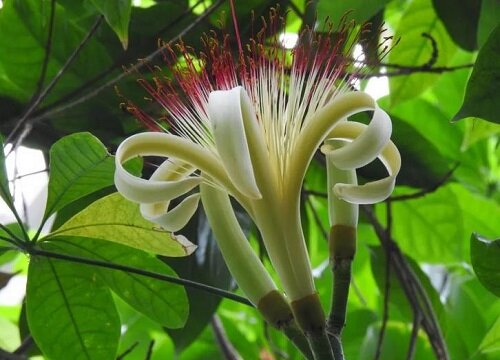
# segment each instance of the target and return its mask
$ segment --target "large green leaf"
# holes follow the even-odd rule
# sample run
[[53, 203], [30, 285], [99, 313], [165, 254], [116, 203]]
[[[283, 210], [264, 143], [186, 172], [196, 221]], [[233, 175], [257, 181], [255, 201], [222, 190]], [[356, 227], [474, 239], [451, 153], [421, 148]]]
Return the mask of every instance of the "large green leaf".
[[114, 242], [152, 253], [167, 256], [178, 257], [190, 255], [197, 247], [183, 237], [174, 235], [168, 232], [143, 218], [139, 210], [139, 205], [131, 202], [122, 197], [119, 193], [114, 193], [98, 200], [73, 217], [54, 232], [49, 234], [48, 238], [59, 236], [78, 236]]
[[[406, 10], [402, 17], [398, 27], [395, 32], [395, 38], [401, 38], [401, 41], [391, 51], [389, 55], [389, 61], [394, 64], [412, 66], [421, 66], [427, 63], [431, 59], [433, 51], [431, 41], [421, 35], [424, 33], [431, 35], [437, 44], [438, 50], [438, 56], [434, 66], [445, 66], [454, 53], [455, 48], [443, 25], [435, 13], [430, 0], [414, 0]], [[389, 83], [391, 104], [394, 105], [402, 101], [411, 99], [417, 96], [438, 80], [438, 76], [435, 74], [415, 73], [410, 75], [391, 77]]]
[[478, 44], [481, 48], [488, 38], [490, 34], [496, 27], [500, 22], [500, 6], [498, 6], [498, 0], [481, 0], [481, 7], [477, 37]]
[[[442, 317], [444, 313], [444, 307], [440, 300], [439, 295], [436, 290], [432, 285], [429, 278], [422, 270], [416, 261], [409, 256], [405, 256], [410, 268], [416, 275], [430, 299], [433, 309], [438, 319]], [[412, 318], [410, 304], [404, 292], [398, 282], [397, 276], [394, 272], [394, 268], [391, 268], [390, 279], [390, 290], [389, 301], [397, 306], [401, 313], [407, 317], [406, 320], [410, 321]], [[385, 288], [386, 260], [386, 252], [379, 246], [370, 246], [371, 258], [371, 263], [372, 271], [378, 287], [382, 294]]]
[[490, 329], [483, 339], [479, 347], [478, 351], [483, 354], [487, 355], [489, 359], [493, 359], [494, 357], [498, 357], [500, 354], [500, 316]]
[[429, 194], [424, 197], [407, 201], [401, 201], [393, 203], [393, 236], [403, 251], [411, 255], [416, 260], [431, 263], [448, 263], [466, 260], [465, 240], [463, 229], [463, 215], [455, 193], [448, 187], [442, 187], [437, 192]]
[[[24, 102], [28, 101], [34, 93], [40, 74], [45, 53], [50, 11], [50, 2], [34, 0], [14, 0], [5, 2], [0, 12], [0, 52], [4, 55], [0, 57], [0, 93]], [[68, 58], [84, 37], [89, 28], [81, 28], [70, 20], [65, 10], [56, 2], [55, 17], [51, 55], [48, 63], [46, 79], [51, 79], [61, 68]], [[54, 99], [54, 95], [66, 93], [91, 77], [104, 67], [109, 66], [111, 61], [104, 46], [91, 39], [81, 51], [78, 57], [60, 80], [47, 100]]]
[[32, 256], [29, 268], [27, 290], [27, 313], [30, 330], [35, 341], [46, 357], [54, 360], [79, 359], [90, 359], [110, 360], [115, 359], [120, 333], [120, 320], [110, 292], [104, 284], [93, 276], [92, 271], [87, 271], [82, 265], [56, 260]]
[[364, 0], [349, 0], [351, 1], [343, 0], [334, 1], [324, 0], [320, 0], [317, 4], [317, 13], [322, 17], [318, 20], [324, 20], [324, 18], [328, 16], [331, 21], [336, 25], [339, 24], [340, 19], [349, 11], [348, 17], [355, 20], [356, 22], [361, 23], [369, 19], [384, 7], [390, 0], [372, 0], [368, 1]]
[[495, 295], [500, 297], [500, 240], [490, 241], [475, 233], [471, 237], [470, 243], [471, 249], [471, 261], [475, 272], [480, 282], [490, 291]]
[[[50, 174], [48, 192], [48, 198], [45, 213], [46, 217], [61, 209], [70, 203], [92, 193], [114, 184], [114, 169], [115, 171], [114, 158], [107, 151], [104, 145], [94, 136], [89, 133], [77, 133], [65, 137], [58, 141], [51, 147], [50, 154]], [[129, 164], [132, 172], [137, 173], [141, 165], [134, 161]]]
[[[123, 271], [111, 270], [95, 266], [94, 270], [114, 292], [132, 307], [163, 326], [170, 328], [179, 328], [185, 324], [189, 311], [189, 307], [186, 292], [182, 286], [159, 280]], [[53, 241], [43, 244], [45, 248], [49, 243], [52, 250], [86, 258], [91, 258], [128, 266], [148, 271], [172, 276], [176, 276], [175, 272], [159, 260], [144, 252], [114, 243], [79, 237], [56, 237]]]
[[128, 45], [128, 31], [132, 4], [132, 0], [91, 0], [96, 7], [104, 16], [107, 22], [116, 34], [121, 42], [124, 49], [127, 49]]
[[433, 4], [436, 11], [446, 28], [452, 39], [461, 47], [469, 51], [474, 51], [477, 47], [477, 40], [476, 36], [480, 10], [481, 5], [481, 1], [473, 0], [463, 0], [458, 4], [453, 0], [433, 0]]
[[1, 152], [0, 150], [0, 195], [3, 200], [8, 204], [12, 204], [12, 198], [10, 192], [7, 173], [5, 165], [5, 155], [3, 149], [4, 147], [3, 138], [0, 133], [0, 146], [2, 150]]
[[[198, 217], [194, 216], [182, 232], [188, 238], [196, 239], [198, 250], [191, 256], [187, 258], [163, 258], [181, 277], [186, 278], [222, 289], [229, 290], [235, 285], [220, 252], [205, 215], [200, 211]], [[185, 327], [181, 329], [169, 330], [169, 334], [173, 340], [176, 346], [176, 350], [180, 352], [191, 344], [200, 334], [210, 321], [218, 307], [222, 299], [220, 297], [204, 293], [199, 290], [188, 288], [187, 291], [190, 307], [190, 313]], [[245, 227], [243, 223], [244, 228], [248, 228], [248, 222]]]
[[[380, 359], [389, 360], [398, 360], [407, 358], [408, 348], [408, 339], [410, 338], [411, 328], [410, 324], [402, 322], [389, 320], [386, 326], [384, 340], [381, 349]], [[366, 332], [366, 336], [360, 347], [360, 355], [358, 359], [363, 360], [369, 360], [374, 359], [376, 354], [378, 341], [380, 334], [381, 323], [377, 323], [370, 326]], [[419, 333], [416, 340], [414, 360], [425, 360], [434, 358], [429, 344], [424, 334]]]
[[465, 97], [462, 107], [454, 117], [453, 120], [459, 120], [468, 117], [479, 117], [485, 120], [496, 123], [500, 123], [500, 119], [498, 115], [498, 105], [500, 101], [500, 26], [499, 24], [491, 34], [479, 53], [472, 73], [467, 86]]

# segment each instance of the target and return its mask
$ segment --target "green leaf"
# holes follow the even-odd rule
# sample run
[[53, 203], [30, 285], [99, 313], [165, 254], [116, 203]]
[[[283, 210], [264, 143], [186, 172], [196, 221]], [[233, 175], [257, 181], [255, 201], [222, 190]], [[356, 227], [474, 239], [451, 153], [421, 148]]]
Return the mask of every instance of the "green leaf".
[[435, 192], [420, 198], [406, 201], [393, 202], [393, 234], [395, 239], [404, 252], [411, 255], [415, 260], [430, 263], [450, 263], [458, 261], [464, 261], [466, 257], [465, 239], [463, 235], [463, 215], [455, 193], [447, 185]]
[[[45, 213], [45, 218], [72, 202], [92, 193], [114, 184], [114, 169], [115, 171], [114, 158], [107, 151], [104, 145], [94, 136], [89, 133], [77, 133], [65, 137], [58, 141], [51, 147], [50, 154], [50, 174], [48, 190], [48, 198]], [[133, 172], [137, 172], [135, 166], [139, 164], [132, 163]]]
[[[182, 278], [187, 278], [202, 283], [226, 290], [231, 290], [234, 285], [232, 278], [223, 259], [205, 215], [200, 211], [198, 217], [194, 216], [182, 231], [185, 236], [191, 239], [196, 239], [198, 248], [196, 252], [191, 256], [187, 258], [163, 258], [162, 260], [169, 264]], [[168, 333], [175, 343], [177, 351], [181, 351], [186, 348], [196, 340], [210, 321], [218, 307], [222, 299], [220, 297], [200, 292], [199, 290], [188, 288], [186, 290], [188, 295], [190, 307], [190, 313], [187, 321], [185, 327], [181, 329], [169, 330]], [[244, 229], [248, 229], [248, 223], [242, 225]], [[241, 214], [237, 212], [239, 219]]]
[[466, 149], [472, 145], [479, 141], [500, 133], [500, 125], [494, 123], [488, 122], [478, 118], [470, 118], [465, 120], [466, 124], [466, 130], [463, 141], [462, 148]]
[[92, 2], [98, 10], [105, 17], [106, 21], [116, 34], [121, 42], [124, 49], [126, 50], [128, 46], [128, 30], [130, 19], [132, 0], [91, 0]]
[[[422, 36], [422, 33], [430, 34], [435, 40], [438, 48], [438, 57], [434, 66], [445, 66], [454, 53], [455, 48], [443, 25], [435, 13], [430, 0], [416, 0], [412, 2], [403, 15], [395, 32], [395, 38], [401, 38], [401, 41], [393, 48], [389, 54], [389, 62], [400, 65], [407, 66], [422, 66], [428, 63], [432, 56], [433, 49], [431, 41], [427, 38]], [[391, 105], [394, 105], [405, 100], [411, 99], [417, 96], [437, 81], [439, 77], [435, 74], [414, 73], [410, 75], [391, 77], [389, 81]]]
[[[12, 0], [3, 2], [4, 5], [0, 12], [0, 53], [9, 55], [0, 57], [0, 93], [23, 102], [29, 101], [36, 88], [44, 59], [50, 12], [50, 2], [35, 0]], [[72, 90], [79, 84], [93, 77], [104, 68], [111, 64], [111, 60], [106, 51], [106, 47], [94, 40], [90, 40], [81, 51], [71, 66], [48, 97], [46, 101], [52, 101], [62, 94], [66, 94]], [[58, 72], [88, 31], [88, 27], [81, 27], [72, 22], [64, 8], [56, 2], [55, 17], [51, 55], [48, 63], [46, 79], [52, 79]]]
[[478, 351], [483, 354], [494, 355], [498, 356], [500, 353], [500, 316], [490, 329], [483, 339], [479, 347]]
[[[389, 360], [398, 360], [407, 358], [408, 348], [407, 346], [411, 331], [411, 324], [389, 320], [386, 326], [384, 340], [381, 349], [380, 359]], [[359, 360], [371, 360], [375, 358], [376, 350], [380, 333], [381, 323], [370, 326], [367, 331], [365, 338], [361, 345]], [[419, 360], [434, 358], [431, 348], [424, 334], [421, 332], [417, 335], [414, 359]]]
[[497, 26], [500, 22], [500, 6], [498, 6], [498, 0], [481, 0], [481, 7], [477, 37], [478, 44], [481, 48], [488, 38], [490, 34]]
[[0, 150], [0, 195], [4, 201], [8, 204], [12, 204], [12, 198], [10, 192], [7, 173], [5, 163], [5, 155], [3, 150], [4, 146], [3, 139], [2, 135], [0, 133], [0, 146], [2, 150], [1, 152]]
[[54, 360], [79, 359], [92, 359], [113, 360], [116, 355], [120, 333], [120, 320], [111, 295], [103, 283], [94, 277], [92, 271], [88, 271], [84, 266], [62, 261], [38, 257], [31, 257], [28, 275], [27, 292], [27, 316], [31, 333], [35, 341], [46, 357]]
[[479, 53], [475, 65], [468, 83], [463, 104], [458, 113], [453, 117], [453, 122], [468, 117], [479, 117], [487, 121], [496, 123], [500, 123], [500, 119], [498, 115], [498, 104], [500, 101], [500, 24], [491, 34]]
[[471, 235], [470, 243], [471, 249], [471, 261], [474, 271], [482, 285], [495, 295], [500, 297], [500, 240], [490, 241], [482, 237], [478, 234], [475, 233]]
[[361, 23], [369, 19], [384, 7], [390, 0], [368, 0], [370, 1], [362, 0], [340, 1], [319, 0], [317, 4], [317, 14], [321, 16], [320, 20], [323, 21], [327, 15], [334, 25], [339, 24], [340, 19], [349, 11], [348, 18], [354, 20], [358, 23]]
[[471, 51], [477, 49], [477, 41], [476, 36], [480, 10], [481, 5], [481, 1], [473, 0], [462, 0], [458, 6], [456, 0], [433, 0], [433, 4], [436, 11], [446, 28], [449, 34], [456, 44], [466, 50]]
[[139, 210], [139, 205], [131, 202], [122, 197], [119, 193], [115, 193], [98, 200], [76, 215], [47, 237], [52, 238], [56, 236], [78, 236], [114, 242], [152, 253], [166, 256], [179, 257], [189, 255], [197, 248], [182, 236], [175, 236], [143, 218]]
[[[136, 310], [162, 325], [169, 328], [179, 328], [184, 326], [189, 312], [189, 306], [186, 292], [182, 286], [135, 274], [94, 266], [94, 270], [115, 293]], [[150, 255], [139, 250], [133, 249], [123, 245], [80, 237], [64, 237], [60, 236], [49, 242], [51, 249], [64, 253], [80, 257], [97, 259], [116, 264], [120, 264], [152, 272], [173, 276], [177, 276], [173, 270], [161, 261]]]

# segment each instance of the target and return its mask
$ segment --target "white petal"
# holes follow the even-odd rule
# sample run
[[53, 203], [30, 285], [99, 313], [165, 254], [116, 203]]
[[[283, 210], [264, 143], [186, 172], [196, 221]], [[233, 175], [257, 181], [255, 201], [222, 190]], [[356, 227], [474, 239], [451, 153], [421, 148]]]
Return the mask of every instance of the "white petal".
[[172, 232], [177, 232], [185, 226], [197, 210], [200, 196], [198, 194], [194, 194], [187, 197], [178, 205], [174, 208], [167, 211], [168, 204], [164, 203], [150, 204], [141, 204], [140, 209], [144, 218], [162, 226], [166, 230]]
[[[377, 106], [374, 111], [372, 120], [368, 126], [361, 134], [350, 143], [342, 147], [329, 152], [329, 157], [339, 169], [353, 169], [363, 167], [375, 159], [390, 138], [392, 130], [392, 126], [390, 118], [387, 113]], [[331, 133], [335, 135], [335, 128]]]
[[212, 127], [216, 147], [228, 174], [236, 188], [241, 192], [251, 198], [260, 198], [261, 194], [256, 183], [248, 145], [244, 127], [243, 115], [241, 105], [241, 95], [242, 87], [236, 87], [230, 90], [220, 91], [214, 91], [210, 93], [208, 103], [208, 112]]
[[[401, 164], [401, 158], [397, 147], [389, 140], [382, 150], [379, 156], [380, 159], [388, 171], [389, 176], [383, 179], [367, 183], [363, 185], [341, 184], [341, 183], [334, 185], [334, 191], [337, 196], [345, 201], [357, 204], [369, 204], [382, 201], [389, 197], [394, 188], [396, 177], [400, 170]], [[330, 135], [335, 138], [342, 139], [355, 139], [366, 130], [367, 126], [363, 124], [351, 122], [347, 122], [338, 125]]]

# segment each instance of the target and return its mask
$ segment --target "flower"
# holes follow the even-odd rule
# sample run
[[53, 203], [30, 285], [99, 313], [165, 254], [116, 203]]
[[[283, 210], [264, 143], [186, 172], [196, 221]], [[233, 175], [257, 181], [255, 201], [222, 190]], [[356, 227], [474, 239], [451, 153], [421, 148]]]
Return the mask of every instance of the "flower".
[[[391, 132], [390, 118], [367, 93], [350, 90], [352, 75], [346, 75], [350, 64], [344, 53], [349, 53], [358, 38], [350, 25], [343, 24], [335, 30], [336, 37], [332, 37], [333, 29], [320, 36], [306, 29], [300, 36], [299, 45], [290, 52], [278, 46], [267, 46], [271, 34], [271, 43], [278, 44], [276, 28], [281, 20], [276, 12], [272, 10], [269, 22], [245, 48], [240, 45], [239, 57], [231, 53], [227, 34], [220, 40], [214, 35], [204, 37], [205, 51], [197, 55], [181, 42], [175, 49], [165, 46], [164, 56], [172, 75], [167, 78], [157, 73], [152, 82], [140, 80], [150, 97], [161, 105], [166, 115], [158, 121], [129, 101], [126, 108], [151, 129], [164, 131], [137, 134], [125, 140], [117, 149], [115, 182], [118, 190], [128, 199], [141, 203], [142, 215], [172, 231], [177, 231], [185, 225], [196, 209], [200, 195], [190, 194], [175, 208], [169, 209], [169, 201], [183, 195], [200, 185], [204, 206], [209, 207], [213, 223], [217, 221], [217, 211], [208, 199], [221, 204], [220, 216], [230, 216], [229, 203], [223, 198], [229, 194], [242, 205], [257, 225], [272, 263], [292, 304], [311, 297], [317, 297], [301, 224], [299, 207], [302, 182], [313, 155], [325, 139], [334, 138], [350, 142], [338, 150], [325, 145], [323, 149], [338, 168], [351, 170], [366, 164], [382, 154], [390, 171], [388, 178], [363, 185], [337, 183], [333, 188], [337, 197], [351, 203], [367, 203], [379, 201], [391, 193], [399, 167], [397, 149], [388, 143]], [[149, 180], [133, 177], [121, 166], [125, 161], [140, 154], [168, 157]], [[224, 236], [228, 242], [234, 235], [244, 249], [237, 257], [241, 263], [232, 265], [234, 274], [239, 266], [260, 267], [236, 228]], [[347, 121], [348, 116], [364, 111], [373, 111], [373, 119], [368, 126]], [[267, 287], [257, 294], [251, 293], [251, 301], [257, 303], [264, 293], [275, 289], [266, 276]], [[253, 265], [245, 264], [245, 258], [251, 259]]]

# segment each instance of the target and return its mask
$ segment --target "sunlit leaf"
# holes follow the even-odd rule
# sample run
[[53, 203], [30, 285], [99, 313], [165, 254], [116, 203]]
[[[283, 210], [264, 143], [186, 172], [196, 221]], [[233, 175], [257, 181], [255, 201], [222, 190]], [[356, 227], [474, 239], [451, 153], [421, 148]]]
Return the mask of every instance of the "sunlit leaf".
[[500, 119], [498, 115], [498, 104], [500, 100], [500, 24], [491, 34], [479, 53], [472, 73], [468, 83], [463, 104], [461, 108], [453, 119], [454, 121], [469, 117], [478, 117], [491, 122], [500, 123]]
[[319, 20], [323, 21], [328, 16], [331, 21], [336, 25], [337, 25], [342, 17], [347, 14], [349, 19], [354, 19], [358, 24], [369, 19], [385, 6], [390, 0], [372, 0], [368, 1], [364, 0], [338, 1], [333, 1], [323, 0], [318, 2], [317, 7], [317, 12], [320, 17]]
[[124, 49], [126, 50], [128, 46], [128, 31], [132, 4], [132, 0], [91, 0], [96, 7], [104, 16], [107, 22], [116, 34], [120, 40]]
[[471, 237], [471, 261], [475, 272], [480, 282], [490, 291], [495, 295], [500, 297], [500, 240], [490, 241], [475, 233]]
[[115, 359], [120, 333], [120, 321], [110, 292], [101, 281], [95, 278], [92, 272], [87, 270], [80, 265], [62, 261], [38, 257], [32, 257], [30, 263], [27, 290], [27, 311], [28, 321], [31, 333], [37, 344], [46, 356], [54, 360], [79, 359]]
[[[182, 286], [127, 272], [95, 267], [94, 270], [114, 292], [132, 307], [160, 324], [169, 328], [178, 328], [184, 326], [189, 310], [189, 306], [185, 290]], [[152, 272], [176, 277], [175, 272], [159, 260], [144, 252], [114, 243], [78, 237], [58, 237], [49, 243], [45, 243], [45, 247], [49, 246], [52, 250], [86, 258], [91, 258], [116, 264], [120, 264]]]
[[484, 354], [490, 355], [492, 360], [493, 356], [498, 356], [500, 353], [500, 316], [490, 329], [484, 338], [479, 347], [479, 351]]
[[139, 205], [131, 202], [122, 197], [119, 193], [114, 193], [95, 202], [73, 217], [54, 232], [49, 235], [50, 238], [57, 236], [78, 236], [114, 242], [159, 255], [178, 257], [190, 255], [197, 247], [181, 236], [175, 236], [143, 218], [139, 210]]
[[[421, 34], [429, 34], [435, 40], [438, 48], [438, 55], [434, 66], [445, 66], [455, 51], [453, 44], [440, 20], [434, 11], [430, 0], [416, 0], [412, 2], [403, 15], [395, 32], [395, 38], [401, 38], [401, 41], [393, 48], [389, 54], [389, 62], [397, 64], [411, 66], [422, 66], [428, 63], [433, 54], [432, 42]], [[391, 104], [394, 105], [405, 100], [411, 99], [417, 96], [438, 80], [437, 74], [427, 74], [418, 72], [410, 75], [391, 77], [389, 83]]]

